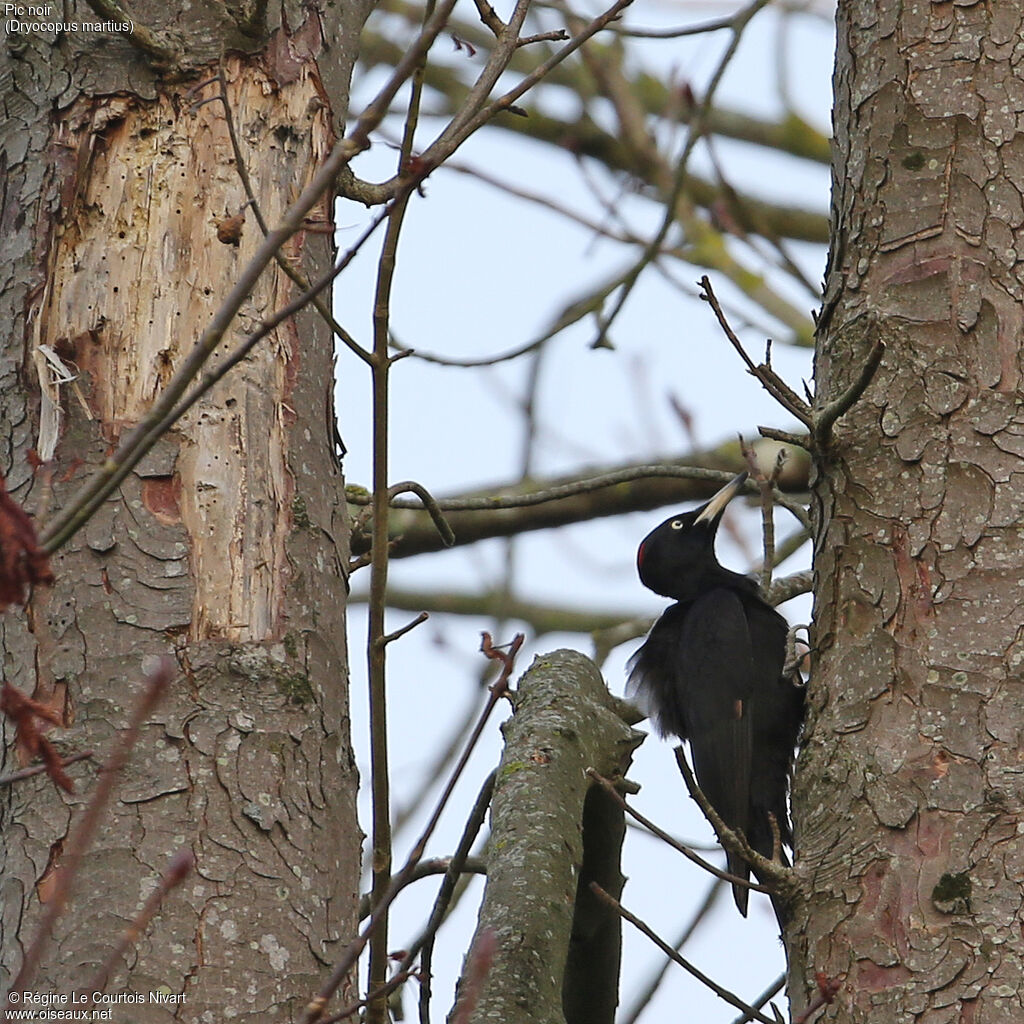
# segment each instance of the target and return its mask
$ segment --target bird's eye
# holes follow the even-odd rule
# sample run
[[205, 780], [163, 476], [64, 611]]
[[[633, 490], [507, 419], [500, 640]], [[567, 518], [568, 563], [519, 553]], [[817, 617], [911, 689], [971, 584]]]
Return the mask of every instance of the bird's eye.
[[673, 520], [670, 525], [671, 529], [675, 530], [679, 530], [683, 528], [684, 524], [682, 520]]

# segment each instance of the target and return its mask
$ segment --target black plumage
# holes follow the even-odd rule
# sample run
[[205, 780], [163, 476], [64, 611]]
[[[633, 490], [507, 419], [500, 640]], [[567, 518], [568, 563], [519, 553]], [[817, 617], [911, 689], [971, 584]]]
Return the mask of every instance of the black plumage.
[[[756, 580], [720, 566], [714, 551], [715, 534], [726, 505], [741, 489], [747, 474], [739, 475], [702, 507], [664, 521], [643, 540], [637, 558], [640, 579], [646, 587], [675, 601], [660, 617], [630, 663], [629, 691], [647, 711], [661, 735], [672, 735], [689, 742], [697, 782], [726, 825], [744, 833], [751, 848], [769, 858], [773, 855], [774, 838], [769, 816], [774, 815], [783, 844], [793, 847], [787, 804], [788, 781], [804, 708], [803, 689], [782, 677], [788, 627], [785, 619], [762, 598]], [[749, 879], [750, 867], [742, 857], [728, 854], [729, 873]], [[748, 889], [734, 884], [734, 897], [740, 912], [746, 916]]]

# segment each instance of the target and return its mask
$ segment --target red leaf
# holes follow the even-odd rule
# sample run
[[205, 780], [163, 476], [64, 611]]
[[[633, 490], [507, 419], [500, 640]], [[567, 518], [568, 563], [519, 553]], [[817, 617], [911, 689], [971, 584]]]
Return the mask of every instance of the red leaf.
[[25, 589], [28, 584], [52, 584], [54, 580], [47, 555], [39, 546], [33, 521], [9, 495], [2, 477], [0, 477], [0, 612], [13, 603], [25, 604]]

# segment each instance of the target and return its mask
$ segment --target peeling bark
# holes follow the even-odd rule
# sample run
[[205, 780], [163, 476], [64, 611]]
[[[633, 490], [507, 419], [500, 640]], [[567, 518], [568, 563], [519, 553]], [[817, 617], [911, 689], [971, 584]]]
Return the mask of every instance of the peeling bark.
[[877, 337], [888, 345], [881, 368], [862, 401], [839, 424], [816, 483], [815, 652], [808, 730], [796, 781], [797, 863], [808, 898], [791, 936], [791, 995], [795, 1008], [805, 1004], [817, 971], [843, 982], [828, 1021], [1014, 1023], [1024, 1018], [1021, 831], [1024, 812], [1020, 767], [1024, 714], [1020, 678], [1024, 560], [1019, 525], [1024, 507], [1021, 390], [1024, 283], [1020, 242], [1024, 197], [1019, 128], [1024, 102], [1019, 45], [1024, 19], [1022, 4], [900, 4], [846, 0], [840, 4], [835, 123], [834, 238], [816, 366], [818, 392], [826, 398], [843, 390]]
[[[54, 737], [69, 749], [109, 750], [152, 658], [171, 652], [182, 674], [148, 725], [34, 989], [66, 993], [89, 980], [178, 847], [194, 850], [197, 871], [164, 905], [156, 921], [111, 980], [108, 991], [183, 994], [184, 1003], [132, 1007], [140, 1022], [287, 1016], [316, 990], [334, 951], [354, 930], [359, 846], [348, 723], [344, 611], [348, 551], [340, 478], [327, 425], [333, 392], [330, 332], [304, 313], [281, 328], [210, 392], [136, 468], [116, 494], [54, 560], [58, 585], [36, 596], [27, 614], [0, 618], [5, 677], [60, 711], [68, 728]], [[200, 104], [216, 86], [192, 91], [224, 59], [234, 120], [261, 208], [272, 225], [316, 170], [343, 115], [359, 25], [371, 5], [287, 4], [271, 13], [282, 22], [257, 27], [242, 16], [261, 5], [198, 5], [187, 22], [171, 4], [134, 3], [133, 17], [180, 48], [177, 67], [157, 67], [125, 37], [27, 34], [1, 65], [8, 119], [0, 134], [3, 173], [4, 323], [0, 361], [2, 468], [19, 500], [43, 518], [61, 505], [161, 391], [261, 238], [249, 212], [236, 243], [222, 227], [245, 203], [219, 102]], [[3, 976], [9, 981], [45, 901], [75, 807], [88, 798], [96, 768], [80, 764], [71, 770], [81, 795], [63, 799], [40, 777], [1, 793]], [[330, 196], [285, 253], [311, 277], [330, 260]], [[295, 295], [293, 286], [274, 269], [255, 288], [222, 350]], [[50, 445], [53, 469], [33, 475], [25, 454]], [[62, 363], [78, 376], [74, 384], [53, 384], [49, 368]]]

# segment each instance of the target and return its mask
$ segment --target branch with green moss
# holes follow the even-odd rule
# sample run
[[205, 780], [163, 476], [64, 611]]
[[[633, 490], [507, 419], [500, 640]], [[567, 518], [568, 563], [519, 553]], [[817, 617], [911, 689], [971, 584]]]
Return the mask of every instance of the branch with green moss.
[[[746, 467], [736, 440], [651, 467], [627, 464], [546, 480], [531, 479], [438, 501], [460, 546], [481, 540], [512, 535], [636, 511], [645, 511], [671, 504], [708, 499], [723, 482]], [[427, 512], [402, 503], [391, 512], [389, 533], [392, 557], [405, 557], [440, 550], [443, 544]], [[351, 549], [356, 557], [369, 551], [370, 539], [364, 524], [352, 532]], [[349, 486], [346, 493], [354, 512], [366, 504], [367, 492], [362, 488]], [[806, 474], [796, 473], [785, 481], [788, 492], [800, 492], [806, 488]], [[794, 503], [778, 495], [788, 506]]]
[[[516, 597], [497, 590], [467, 593], [448, 591], [424, 591], [390, 587], [387, 594], [387, 604], [389, 608], [407, 611], [507, 619], [527, 624], [535, 637], [554, 632], [586, 633], [618, 627], [625, 621], [635, 621], [637, 613], [624, 610], [610, 612], [551, 605]], [[351, 604], [365, 603], [368, 595], [355, 592], [350, 599]]]

